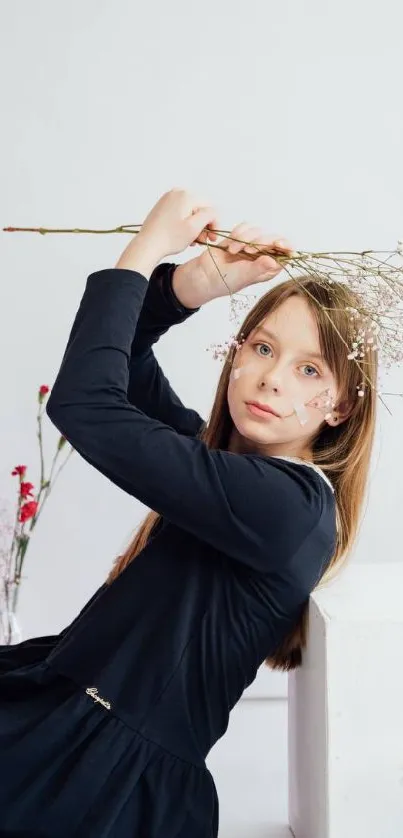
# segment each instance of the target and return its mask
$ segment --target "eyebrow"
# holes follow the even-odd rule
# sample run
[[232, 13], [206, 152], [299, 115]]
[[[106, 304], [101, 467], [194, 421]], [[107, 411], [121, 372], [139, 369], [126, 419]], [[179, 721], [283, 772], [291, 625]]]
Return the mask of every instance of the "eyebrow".
[[[256, 332], [255, 337], [259, 334], [264, 334], [270, 338], [278, 342], [278, 337], [268, 329], [264, 327], [260, 327]], [[301, 349], [301, 354], [311, 357], [326, 363], [326, 362], [322, 354], [320, 353], [309, 351], [302, 351]]]

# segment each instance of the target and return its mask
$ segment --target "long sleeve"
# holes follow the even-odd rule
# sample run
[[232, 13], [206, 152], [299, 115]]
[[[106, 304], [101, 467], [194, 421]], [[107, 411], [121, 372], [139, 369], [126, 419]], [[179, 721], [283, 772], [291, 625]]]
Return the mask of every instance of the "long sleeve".
[[199, 310], [185, 308], [175, 296], [172, 287], [172, 279], [176, 264], [172, 263], [162, 263], [156, 267], [151, 276], [137, 323], [136, 330], [132, 344], [129, 371], [128, 400], [149, 416], [157, 419], [169, 425], [182, 434], [193, 436], [200, 431], [204, 421], [197, 411], [185, 406], [171, 386], [155, 357], [152, 347], [170, 327], [181, 323]]
[[90, 275], [72, 328], [68, 344], [46, 408], [49, 418], [85, 460], [120, 488], [183, 529], [217, 549], [257, 570], [268, 571], [281, 568], [294, 561], [304, 542], [321, 523], [325, 492], [324, 483], [313, 470], [274, 458], [210, 449], [201, 439], [180, 434], [169, 425], [146, 414], [128, 400], [129, 372], [132, 343], [148, 284], [144, 276], [134, 271], [124, 269], [104, 269]]

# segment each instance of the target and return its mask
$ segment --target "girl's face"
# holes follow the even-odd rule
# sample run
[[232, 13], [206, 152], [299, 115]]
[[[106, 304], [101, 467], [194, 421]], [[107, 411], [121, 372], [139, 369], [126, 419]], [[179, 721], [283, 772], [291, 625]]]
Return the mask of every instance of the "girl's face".
[[[262, 324], [252, 332], [235, 354], [227, 394], [229, 409], [234, 424], [228, 450], [240, 453], [260, 453], [268, 455], [285, 455], [309, 458], [311, 453], [311, 443], [325, 421], [334, 426], [336, 414], [341, 419], [341, 412], [332, 408], [332, 403], [337, 406], [337, 387], [335, 378], [320, 352], [318, 327], [307, 302], [301, 297], [293, 296], [285, 301], [273, 312], [267, 316]], [[271, 407], [278, 415], [257, 412], [247, 404], [254, 401]], [[330, 390], [330, 403], [325, 390]]]

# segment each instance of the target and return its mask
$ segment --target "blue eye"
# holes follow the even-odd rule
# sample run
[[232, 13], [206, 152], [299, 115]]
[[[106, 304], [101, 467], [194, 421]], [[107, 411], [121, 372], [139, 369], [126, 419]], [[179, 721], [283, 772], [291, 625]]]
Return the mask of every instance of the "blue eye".
[[[321, 375], [319, 371], [313, 366], [309, 364], [306, 364], [301, 366], [313, 370], [316, 375], [316, 376], [312, 375], [308, 375], [304, 377], [321, 377]], [[267, 348], [272, 352], [270, 345], [267, 344], [262, 342], [261, 342], [253, 344], [256, 347], [264, 346]], [[267, 353], [265, 356], [260, 355], [262, 356], [260, 357], [268, 357]]]
[[254, 345], [257, 346], [265, 346], [270, 349], [270, 346], [268, 344], [262, 343], [258, 343]]
[[[302, 365], [305, 366], [307, 368], [313, 369], [316, 373], [320, 378], [320, 374], [318, 370], [312, 366], [310, 365]], [[311, 375], [309, 376], [306, 377], [315, 377]]]

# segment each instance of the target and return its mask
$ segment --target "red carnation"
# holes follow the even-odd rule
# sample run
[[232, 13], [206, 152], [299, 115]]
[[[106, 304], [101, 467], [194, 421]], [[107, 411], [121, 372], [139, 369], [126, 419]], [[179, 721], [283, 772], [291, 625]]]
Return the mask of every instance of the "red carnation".
[[[12, 644], [19, 637], [20, 633], [15, 617], [20, 582], [23, 578], [22, 571], [31, 537], [29, 530], [33, 530], [50, 491], [54, 465], [58, 455], [67, 441], [65, 435], [60, 435], [51, 468], [49, 479], [45, 479], [45, 468], [42, 439], [42, 422], [45, 411], [45, 403], [47, 396], [52, 390], [47, 384], [35, 385], [36, 393], [36, 419], [40, 426], [37, 434], [39, 441], [41, 464], [41, 475], [39, 491], [28, 479], [28, 466], [20, 464], [14, 467], [10, 474], [18, 477], [15, 518], [15, 527], [10, 526], [10, 533], [14, 532], [14, 538], [10, 539], [10, 546], [9, 551], [0, 549], [0, 582], [12, 586], [11, 610], [6, 609], [5, 614], [6, 620], [1, 618], [5, 616], [0, 612], [0, 643]], [[30, 522], [25, 529], [25, 522]], [[42, 491], [44, 496], [42, 501]]]
[[22, 476], [22, 478], [25, 474], [27, 467], [26, 465], [19, 465], [15, 467], [15, 468], [11, 473], [12, 476], [17, 475], [17, 474]]
[[44, 398], [49, 391], [50, 388], [46, 385], [41, 385], [38, 392], [38, 402], [41, 406]]
[[20, 513], [19, 521], [23, 523], [33, 517], [36, 513], [38, 506], [38, 501], [29, 501], [22, 506]]
[[28, 496], [33, 494], [31, 490], [35, 487], [32, 483], [28, 482], [21, 482], [20, 489], [20, 493], [22, 497], [28, 497]]

